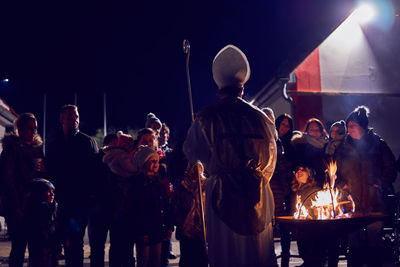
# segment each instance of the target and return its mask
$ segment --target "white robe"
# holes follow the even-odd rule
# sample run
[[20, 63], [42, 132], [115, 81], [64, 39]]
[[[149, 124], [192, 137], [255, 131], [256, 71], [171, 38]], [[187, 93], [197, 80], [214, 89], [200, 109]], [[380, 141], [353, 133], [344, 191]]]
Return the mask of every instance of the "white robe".
[[[206, 194], [206, 223], [209, 261], [211, 267], [255, 266], [253, 267], [277, 266], [274, 250], [272, 223], [272, 217], [274, 213], [274, 202], [272, 192], [269, 186], [269, 182], [266, 185], [266, 195], [265, 193], [267, 221], [264, 231], [257, 235], [240, 235], [234, 232], [222, 221], [215, 215], [211, 202], [211, 194], [217, 173], [222, 169], [236, 168], [242, 158], [257, 160], [265, 178], [269, 181], [272, 176], [276, 161], [276, 133], [274, 124], [262, 111], [239, 98], [221, 101], [208, 107], [200, 112], [189, 130], [183, 149], [190, 162], [201, 161], [210, 175], [207, 185]], [[238, 142], [243, 146], [239, 149], [246, 157], [239, 157], [234, 151], [236, 149], [227, 140], [219, 137], [225, 135], [238, 134], [243, 137], [243, 142]], [[239, 145], [236, 141], [235, 147]], [[258, 136], [253, 138], [250, 136]]]

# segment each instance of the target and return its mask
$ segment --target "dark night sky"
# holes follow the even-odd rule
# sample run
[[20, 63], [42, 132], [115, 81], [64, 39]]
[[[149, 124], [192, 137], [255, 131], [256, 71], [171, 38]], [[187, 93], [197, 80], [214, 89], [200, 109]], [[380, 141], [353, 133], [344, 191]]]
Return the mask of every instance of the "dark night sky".
[[166, 122], [177, 135], [183, 137], [190, 122], [190, 117], [185, 74], [185, 56], [182, 51], [182, 42], [186, 37], [191, 43], [190, 67], [195, 111], [216, 100], [216, 87], [212, 80], [211, 65], [214, 55], [224, 46], [231, 43], [242, 49], [249, 58], [252, 74], [246, 86], [246, 97], [250, 98], [273, 77], [286, 75], [298, 64], [351, 12], [355, 2], [342, 0], [215, 1], [110, 1], [106, 3], [101, 1], [54, 1], [47, 3], [32, 1], [23, 5], [14, 1], [3, 0], [0, 4], [0, 78], [10, 78], [10, 84], [0, 84], [1, 96], [18, 112], [35, 112], [41, 125], [43, 92], [47, 93], [47, 120], [50, 131], [56, 127], [58, 109], [62, 104], [73, 103], [73, 93], [77, 91], [81, 117], [81, 130], [93, 135], [96, 128], [102, 128], [102, 94], [106, 91], [108, 98], [108, 125], [121, 130], [128, 126], [138, 128], [143, 126], [147, 112], [154, 112], [161, 120]]

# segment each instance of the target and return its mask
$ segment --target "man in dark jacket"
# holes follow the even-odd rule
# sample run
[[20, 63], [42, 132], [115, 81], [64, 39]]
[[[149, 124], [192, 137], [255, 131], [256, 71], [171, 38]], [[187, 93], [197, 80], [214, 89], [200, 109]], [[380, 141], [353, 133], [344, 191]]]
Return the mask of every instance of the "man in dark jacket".
[[[359, 106], [351, 113], [346, 120], [349, 135], [345, 141], [354, 148], [358, 156], [358, 162], [361, 172], [362, 181], [368, 184], [359, 183], [359, 187], [367, 191], [360, 194], [364, 197], [360, 200], [367, 208], [366, 212], [370, 213], [377, 212], [383, 213], [388, 212], [385, 208], [389, 206], [386, 204], [388, 194], [393, 192], [393, 183], [397, 177], [395, 158], [391, 150], [384, 140], [383, 140], [370, 129], [368, 127], [368, 117], [369, 111], [367, 107], [363, 106]], [[368, 226], [365, 231], [353, 234], [349, 237], [350, 253], [349, 261], [352, 266], [362, 266], [363, 262], [370, 266], [381, 266], [382, 262], [383, 249], [382, 238], [382, 222], [378, 222]]]
[[83, 239], [88, 221], [90, 189], [92, 180], [95, 176], [96, 156], [98, 149], [96, 142], [89, 136], [79, 131], [79, 118], [78, 107], [74, 105], [66, 105], [61, 108], [60, 115], [60, 121], [62, 130], [49, 145], [46, 156], [49, 172], [57, 189], [57, 198], [59, 205], [58, 215], [59, 229], [63, 240], [67, 266], [76, 267], [83, 266]]

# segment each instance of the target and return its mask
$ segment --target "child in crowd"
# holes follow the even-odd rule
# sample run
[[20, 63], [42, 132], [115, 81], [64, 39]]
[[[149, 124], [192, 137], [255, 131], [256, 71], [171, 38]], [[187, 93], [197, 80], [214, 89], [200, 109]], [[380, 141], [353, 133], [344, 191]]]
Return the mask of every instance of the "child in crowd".
[[117, 134], [118, 138], [116, 144], [107, 146], [103, 149], [104, 153], [103, 161], [110, 169], [109, 174], [113, 193], [112, 198], [112, 216], [110, 232], [110, 247], [109, 256], [110, 266], [117, 267], [134, 265], [134, 258], [133, 254], [134, 238], [130, 236], [132, 231], [132, 226], [130, 222], [132, 210], [128, 207], [126, 203], [130, 193], [129, 188], [132, 179], [137, 173], [137, 166], [129, 153], [135, 149], [135, 144], [134, 140], [130, 135], [119, 132]]
[[116, 145], [108, 146], [103, 149], [104, 153], [103, 162], [108, 165], [112, 172], [122, 177], [127, 177], [132, 175], [137, 172], [137, 167], [134, 163], [130, 153], [135, 150], [135, 144], [134, 140], [130, 135], [124, 134], [121, 131], [118, 135], [118, 140]]
[[[293, 191], [292, 200], [292, 215], [296, 208], [296, 201], [300, 196], [302, 204], [307, 207], [311, 204], [312, 195], [321, 189], [317, 184], [315, 180], [315, 171], [311, 168], [307, 166], [303, 165], [299, 165], [296, 169], [294, 178], [292, 182], [292, 193]], [[312, 214], [308, 215], [312, 217]], [[313, 218], [308, 218], [311, 219]]]
[[58, 266], [57, 256], [61, 248], [57, 238], [56, 237], [56, 216], [57, 204], [54, 199], [55, 194], [54, 193], [55, 188], [51, 182], [45, 179], [39, 178], [32, 181], [30, 185], [30, 193], [27, 210], [27, 226], [28, 230], [29, 266], [34, 267], [51, 267]]
[[145, 127], [147, 128], [151, 128], [155, 133], [157, 137], [160, 135], [160, 131], [162, 127], [162, 124], [159, 118], [158, 119], [154, 113], [148, 113], [146, 119]]
[[131, 151], [130, 155], [133, 157], [137, 151], [140, 146], [148, 146], [152, 148], [156, 151], [158, 150], [158, 142], [156, 133], [153, 129], [149, 128], [143, 128], [139, 130], [138, 133], [136, 141], [136, 148], [132, 151]]
[[[304, 266], [324, 266], [326, 255], [326, 251], [332, 246], [336, 245], [336, 239], [328, 233], [322, 236], [300, 231], [296, 231], [296, 236], [299, 254], [304, 261]], [[293, 209], [296, 209], [296, 201], [299, 196], [301, 197], [301, 205], [309, 209], [312, 200], [316, 194], [321, 189], [315, 180], [315, 171], [311, 168], [305, 165], [301, 165], [296, 168], [295, 177], [292, 183], [293, 201], [292, 205]], [[309, 214], [308, 219], [317, 219], [313, 214], [312, 210], [308, 210]], [[335, 261], [329, 261], [329, 267], [335, 266]], [[335, 242], [329, 241], [330, 240], [335, 240]], [[337, 260], [336, 265], [337, 267]]]
[[203, 165], [199, 162], [186, 172], [186, 176], [177, 187], [172, 202], [172, 211], [175, 225], [177, 226], [176, 233], [176, 237], [179, 241], [181, 254], [179, 264], [180, 267], [204, 267], [208, 266], [207, 259], [203, 237], [199, 195], [198, 176], [200, 175], [203, 193], [203, 200], [204, 200], [206, 181], [203, 172]]
[[[138, 232], [141, 239], [138, 243], [137, 250], [138, 266], [160, 266], [161, 262], [161, 242], [170, 239], [172, 234], [173, 229], [172, 220], [170, 216], [170, 195], [165, 184], [161, 182], [166, 177], [160, 177], [159, 166], [159, 156], [155, 150], [148, 146], [141, 146], [134, 156], [134, 160], [138, 167], [140, 174], [135, 179], [135, 191], [132, 195], [136, 195], [136, 204], [139, 208], [136, 209], [138, 213], [138, 220], [140, 220]], [[172, 189], [172, 186], [167, 187]]]

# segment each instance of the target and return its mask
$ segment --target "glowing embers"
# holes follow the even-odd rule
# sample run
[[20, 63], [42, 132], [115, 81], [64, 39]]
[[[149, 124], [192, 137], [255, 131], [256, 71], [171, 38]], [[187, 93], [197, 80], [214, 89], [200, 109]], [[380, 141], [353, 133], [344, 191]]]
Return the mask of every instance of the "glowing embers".
[[303, 200], [299, 194], [296, 200], [296, 210], [293, 216], [296, 219], [315, 219], [319, 220], [334, 219], [349, 217], [354, 213], [355, 205], [351, 195], [345, 191], [334, 188], [337, 175], [336, 177], [337, 166], [336, 162], [330, 162], [327, 167], [326, 174], [328, 180], [324, 185], [322, 190], [311, 192]]

